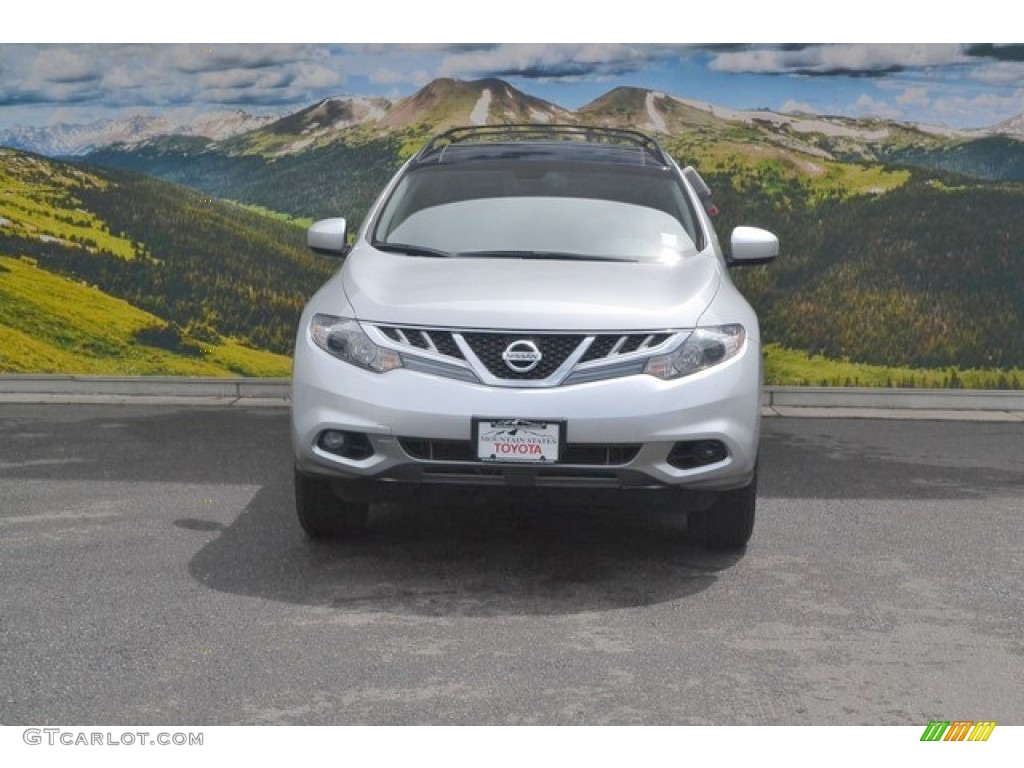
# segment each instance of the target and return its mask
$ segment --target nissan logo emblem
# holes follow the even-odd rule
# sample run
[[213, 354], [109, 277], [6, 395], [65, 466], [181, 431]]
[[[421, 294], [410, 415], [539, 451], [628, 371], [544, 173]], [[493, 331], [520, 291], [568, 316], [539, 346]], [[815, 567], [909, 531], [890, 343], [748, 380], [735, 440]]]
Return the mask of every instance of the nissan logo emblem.
[[529, 340], [518, 340], [511, 343], [504, 351], [501, 356], [508, 368], [517, 373], [525, 373], [534, 369], [542, 359], [542, 355], [536, 344]]

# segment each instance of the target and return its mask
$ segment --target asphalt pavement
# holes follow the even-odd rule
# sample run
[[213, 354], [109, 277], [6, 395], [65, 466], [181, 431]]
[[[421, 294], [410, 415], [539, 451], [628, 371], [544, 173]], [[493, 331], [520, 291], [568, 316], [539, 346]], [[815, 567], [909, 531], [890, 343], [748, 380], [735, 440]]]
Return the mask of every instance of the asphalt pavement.
[[366, 539], [324, 545], [305, 540], [294, 518], [286, 409], [2, 403], [0, 416], [0, 724], [222, 725], [237, 724], [885, 724], [924, 726], [931, 720], [996, 720], [1002, 725], [1024, 725], [1024, 423], [773, 418], [764, 420], [759, 517], [753, 540], [742, 554], [705, 552], [687, 537], [684, 516], [662, 511], [478, 505], [470, 496], [461, 508], [376, 507]]

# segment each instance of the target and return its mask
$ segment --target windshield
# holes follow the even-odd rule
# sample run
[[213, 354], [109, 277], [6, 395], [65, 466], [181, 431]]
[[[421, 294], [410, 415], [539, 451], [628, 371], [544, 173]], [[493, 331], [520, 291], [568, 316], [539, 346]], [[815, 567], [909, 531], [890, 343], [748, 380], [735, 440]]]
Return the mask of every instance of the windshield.
[[574, 163], [506, 161], [431, 166], [412, 170], [401, 179], [383, 209], [374, 230], [375, 246], [416, 255], [542, 258], [584, 258], [600, 260], [673, 261], [696, 252], [697, 228], [683, 188], [669, 169]]

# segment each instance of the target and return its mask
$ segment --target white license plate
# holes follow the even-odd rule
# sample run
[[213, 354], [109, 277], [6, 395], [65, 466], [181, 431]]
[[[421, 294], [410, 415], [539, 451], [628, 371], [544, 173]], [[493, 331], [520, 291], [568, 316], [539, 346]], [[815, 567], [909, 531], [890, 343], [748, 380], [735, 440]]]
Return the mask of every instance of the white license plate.
[[529, 463], [556, 463], [559, 458], [559, 452], [562, 438], [562, 422], [540, 421], [516, 418], [507, 419], [479, 419], [475, 421], [478, 458], [482, 461]]

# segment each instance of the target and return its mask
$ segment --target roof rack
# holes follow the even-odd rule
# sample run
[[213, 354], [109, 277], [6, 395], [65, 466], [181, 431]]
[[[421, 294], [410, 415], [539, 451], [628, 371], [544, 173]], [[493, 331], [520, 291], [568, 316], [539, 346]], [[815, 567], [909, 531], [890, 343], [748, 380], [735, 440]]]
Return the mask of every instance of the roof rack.
[[464, 143], [478, 143], [492, 141], [572, 140], [610, 144], [626, 147], [634, 147], [652, 154], [657, 162], [664, 165], [671, 165], [669, 157], [654, 139], [639, 131], [627, 129], [596, 126], [564, 124], [499, 124], [455, 127], [433, 137], [415, 156], [414, 162], [422, 162], [436, 154], [441, 154], [450, 145]]

